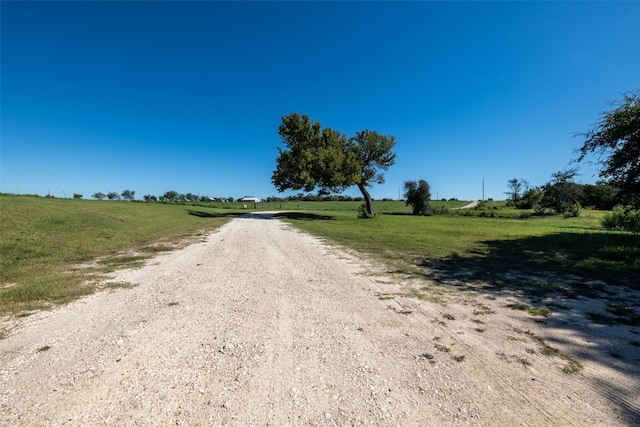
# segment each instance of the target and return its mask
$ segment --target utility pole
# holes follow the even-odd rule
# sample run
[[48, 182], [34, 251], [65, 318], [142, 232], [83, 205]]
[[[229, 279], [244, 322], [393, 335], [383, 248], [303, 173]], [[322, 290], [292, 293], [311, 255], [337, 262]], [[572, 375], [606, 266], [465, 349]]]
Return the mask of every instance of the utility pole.
[[485, 199], [484, 186], [484, 179], [482, 179], [482, 199], [483, 203]]

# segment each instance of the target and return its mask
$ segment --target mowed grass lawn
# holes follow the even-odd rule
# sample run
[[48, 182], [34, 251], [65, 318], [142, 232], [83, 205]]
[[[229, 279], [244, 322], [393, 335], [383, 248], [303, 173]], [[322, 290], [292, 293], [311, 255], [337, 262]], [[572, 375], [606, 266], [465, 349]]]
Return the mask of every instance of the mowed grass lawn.
[[[126, 265], [138, 263], [157, 252], [174, 248], [175, 242], [203, 234], [220, 226], [237, 215], [238, 211], [211, 209], [195, 206], [137, 203], [121, 201], [105, 201], [75, 200], [22, 196], [0, 195], [0, 315], [49, 307], [66, 302], [95, 291], [95, 287], [86, 284], [89, 275]], [[78, 269], [79, 265], [105, 256], [98, 270]], [[130, 250], [138, 250], [137, 255], [125, 255]]]
[[[406, 214], [383, 213], [373, 220], [359, 220], [353, 212], [333, 211], [288, 212], [280, 214], [281, 218], [315, 235], [381, 259], [389, 265], [391, 271], [430, 275], [428, 267], [439, 269], [441, 282], [462, 273], [467, 277], [490, 282], [497, 286], [517, 286], [517, 284], [495, 279], [501, 274], [515, 271], [533, 276], [545, 274], [577, 275], [587, 281], [599, 281], [640, 289], [640, 237], [631, 233], [608, 231], [601, 228], [600, 219], [605, 213], [585, 210], [582, 217], [574, 218], [551, 216], [520, 218], [480, 217], [460, 211], [458, 215], [413, 216]], [[507, 214], [514, 215], [518, 213], [505, 210]]]

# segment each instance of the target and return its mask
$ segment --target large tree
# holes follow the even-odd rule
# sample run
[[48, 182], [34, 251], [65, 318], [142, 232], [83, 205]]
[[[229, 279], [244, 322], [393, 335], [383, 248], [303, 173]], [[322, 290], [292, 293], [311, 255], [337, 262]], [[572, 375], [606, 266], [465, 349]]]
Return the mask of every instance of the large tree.
[[622, 95], [622, 99], [614, 103], [612, 110], [601, 113], [601, 119], [589, 132], [578, 134], [585, 138], [584, 145], [580, 148], [578, 161], [584, 160], [588, 154], [593, 153], [597, 154], [601, 163], [600, 176], [621, 190], [620, 195], [628, 203], [640, 208], [640, 90]]
[[272, 177], [272, 182], [280, 192], [287, 189], [311, 191], [318, 187], [320, 193], [340, 192], [356, 184], [365, 199], [367, 217], [374, 217], [372, 200], [367, 188], [375, 182], [384, 183], [384, 177], [381, 171], [385, 170], [395, 163], [395, 155], [392, 151], [395, 145], [395, 138], [391, 135], [381, 135], [374, 131], [365, 130], [348, 139], [345, 134], [327, 127], [323, 129], [320, 122], [311, 121], [309, 116], [294, 113], [283, 117], [278, 131], [286, 148], [278, 147], [279, 155], [276, 161], [277, 165]]

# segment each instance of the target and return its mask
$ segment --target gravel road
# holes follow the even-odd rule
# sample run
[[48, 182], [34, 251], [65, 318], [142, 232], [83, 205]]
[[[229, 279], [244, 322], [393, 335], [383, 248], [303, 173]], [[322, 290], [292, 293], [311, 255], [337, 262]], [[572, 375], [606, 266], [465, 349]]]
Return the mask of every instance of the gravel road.
[[[136, 284], [133, 288], [102, 292], [50, 312], [44, 312], [22, 319], [11, 335], [0, 342], [0, 424], [8, 426], [50, 425], [138, 425], [237, 426], [359, 425], [442, 426], [450, 425], [629, 426], [638, 421], [638, 367], [610, 368], [609, 363], [590, 360], [581, 374], [562, 373], [562, 359], [543, 354], [530, 337], [554, 329], [547, 325], [543, 328], [522, 312], [504, 309], [504, 298], [452, 293], [446, 306], [403, 296], [404, 284], [348, 253], [297, 231], [269, 214], [252, 214], [233, 220], [202, 241], [152, 259], [144, 268], [115, 272], [111, 280]], [[570, 335], [562, 348], [572, 348]]]

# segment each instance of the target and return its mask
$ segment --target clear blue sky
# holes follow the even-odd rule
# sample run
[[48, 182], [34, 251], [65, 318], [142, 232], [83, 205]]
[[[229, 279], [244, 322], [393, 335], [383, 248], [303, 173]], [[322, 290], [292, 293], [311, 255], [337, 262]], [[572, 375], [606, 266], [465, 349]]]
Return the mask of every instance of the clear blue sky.
[[[533, 185], [543, 185], [553, 172], [565, 169], [582, 141], [572, 135], [589, 129], [620, 93], [640, 88], [640, 2], [166, 2], [21, 2], [1, 1], [1, 191], [70, 197], [77, 192], [88, 198], [96, 192], [134, 190], [138, 199], [147, 194], [159, 196], [167, 191], [229, 197], [278, 195], [270, 180], [281, 141], [277, 133], [281, 117], [296, 111], [350, 135], [365, 129], [395, 135], [397, 159], [386, 175], [386, 183], [372, 187], [373, 198], [398, 198], [404, 180], [427, 179], [436, 198], [480, 199], [484, 178], [486, 198], [504, 199], [508, 179], [525, 178]], [[594, 170], [582, 165], [579, 182], [595, 183]], [[360, 195], [355, 187], [346, 194]]]

